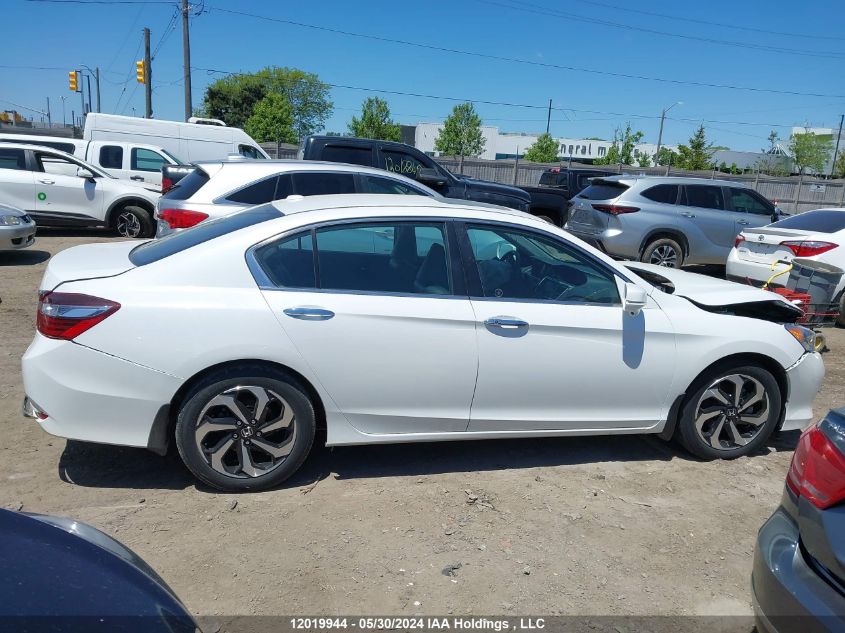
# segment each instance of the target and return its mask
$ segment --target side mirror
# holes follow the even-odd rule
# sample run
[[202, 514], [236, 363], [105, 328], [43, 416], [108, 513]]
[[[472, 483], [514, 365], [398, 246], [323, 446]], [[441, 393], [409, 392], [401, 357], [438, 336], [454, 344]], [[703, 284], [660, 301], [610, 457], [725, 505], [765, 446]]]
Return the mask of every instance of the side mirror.
[[82, 167], [78, 167], [77, 172], [77, 177], [89, 180], [94, 180], [95, 176], [93, 172], [86, 168]]
[[417, 180], [427, 185], [441, 186], [446, 183], [445, 177], [433, 168], [421, 168], [417, 175]]
[[648, 300], [648, 296], [645, 290], [636, 284], [630, 283], [624, 283], [624, 290], [623, 308], [629, 315], [634, 316], [638, 315], [642, 309], [646, 306]]

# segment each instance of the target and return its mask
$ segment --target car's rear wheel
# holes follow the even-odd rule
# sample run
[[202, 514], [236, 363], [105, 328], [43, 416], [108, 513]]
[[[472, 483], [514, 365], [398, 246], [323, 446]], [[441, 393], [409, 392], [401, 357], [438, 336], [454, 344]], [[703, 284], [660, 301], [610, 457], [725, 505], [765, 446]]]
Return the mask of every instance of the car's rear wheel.
[[641, 258], [642, 262], [673, 268], [679, 268], [683, 265], [684, 253], [682, 247], [676, 240], [666, 237], [653, 240], [649, 243], [643, 251]]
[[315, 418], [313, 405], [305, 390], [294, 380], [282, 372], [260, 367], [245, 367], [209, 377], [192, 390], [179, 410], [176, 427], [176, 443], [183, 462], [198, 479], [217, 489], [231, 491], [261, 490], [278, 485], [296, 472], [308, 455], [314, 440]]
[[115, 211], [114, 220], [114, 229], [121, 237], [130, 238], [145, 238], [154, 236], [155, 232], [155, 227], [150, 213], [145, 209], [139, 206], [133, 205], [127, 205]]
[[684, 403], [679, 421], [678, 436], [684, 447], [692, 453], [704, 459], [731, 459], [752, 453], [765, 443], [777, 424], [781, 413], [782, 399], [778, 383], [769, 371], [759, 366], [744, 365], [740, 366], [723, 366], [707, 373], [694, 383]]

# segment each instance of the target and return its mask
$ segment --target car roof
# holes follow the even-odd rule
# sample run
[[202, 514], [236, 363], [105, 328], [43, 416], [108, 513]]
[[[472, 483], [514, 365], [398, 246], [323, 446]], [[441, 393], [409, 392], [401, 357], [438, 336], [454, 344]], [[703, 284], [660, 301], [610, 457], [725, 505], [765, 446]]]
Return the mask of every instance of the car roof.
[[667, 176], [638, 175], [637, 174], [604, 176], [595, 179], [600, 182], [604, 181], [619, 182], [632, 185], [639, 182], [646, 184], [692, 184], [709, 185], [743, 187], [746, 188], [749, 186], [746, 182], [695, 177]]
[[46, 151], [54, 153], [74, 159], [76, 161], [84, 162], [76, 156], [58, 149], [48, 146], [38, 145], [31, 143], [24, 143], [3, 141], [2, 146], [4, 148], [8, 148], [30, 150]]
[[458, 209], [480, 211], [523, 218], [533, 217], [523, 211], [468, 201], [443, 198], [393, 194], [333, 194], [329, 195], [310, 196], [295, 200], [285, 199], [270, 203], [285, 216], [310, 211], [323, 211], [348, 208], [365, 209], [387, 209], [400, 207], [405, 211], [412, 209], [418, 209], [421, 215], [447, 215]]

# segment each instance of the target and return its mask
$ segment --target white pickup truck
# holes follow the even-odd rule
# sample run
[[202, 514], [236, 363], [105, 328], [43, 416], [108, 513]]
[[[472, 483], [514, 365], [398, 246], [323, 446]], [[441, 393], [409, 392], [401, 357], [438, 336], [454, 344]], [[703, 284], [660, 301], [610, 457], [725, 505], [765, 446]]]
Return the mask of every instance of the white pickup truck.
[[164, 149], [154, 145], [136, 143], [128, 140], [115, 141], [105, 140], [86, 140], [52, 136], [14, 134], [4, 133], [0, 135], [0, 143], [5, 142], [20, 143], [50, 147], [73, 155], [103, 170], [116, 178], [129, 180], [156, 190], [160, 190], [161, 182], [161, 168], [165, 165], [179, 165], [181, 161]]

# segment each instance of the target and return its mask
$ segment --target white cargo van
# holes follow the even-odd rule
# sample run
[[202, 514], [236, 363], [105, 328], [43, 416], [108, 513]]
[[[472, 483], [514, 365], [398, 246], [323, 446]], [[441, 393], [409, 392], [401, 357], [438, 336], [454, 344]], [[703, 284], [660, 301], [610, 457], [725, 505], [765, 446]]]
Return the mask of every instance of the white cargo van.
[[98, 113], [89, 113], [86, 117], [83, 138], [90, 141], [123, 141], [141, 143], [162, 147], [173, 155], [187, 162], [194, 162], [202, 160], [219, 160], [236, 153], [248, 158], [265, 159], [269, 157], [254, 140], [241, 129], [226, 126], [158, 120]]
[[0, 142], [10, 142], [51, 147], [70, 154], [102, 169], [116, 178], [130, 180], [160, 190], [161, 182], [161, 166], [168, 164], [176, 165], [182, 162], [172, 154], [160, 146], [143, 144], [129, 141], [91, 141], [64, 137], [16, 134], [0, 134]]

